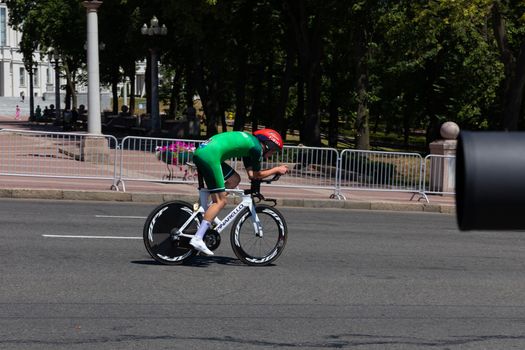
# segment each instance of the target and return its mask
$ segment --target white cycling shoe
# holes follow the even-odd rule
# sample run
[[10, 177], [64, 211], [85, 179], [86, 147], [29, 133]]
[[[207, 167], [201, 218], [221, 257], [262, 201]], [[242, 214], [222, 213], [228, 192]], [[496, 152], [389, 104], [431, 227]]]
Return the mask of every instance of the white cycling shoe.
[[202, 253], [209, 256], [213, 256], [215, 254], [210, 250], [209, 250], [203, 240], [195, 237], [193, 237], [190, 241], [190, 245], [197, 250]]

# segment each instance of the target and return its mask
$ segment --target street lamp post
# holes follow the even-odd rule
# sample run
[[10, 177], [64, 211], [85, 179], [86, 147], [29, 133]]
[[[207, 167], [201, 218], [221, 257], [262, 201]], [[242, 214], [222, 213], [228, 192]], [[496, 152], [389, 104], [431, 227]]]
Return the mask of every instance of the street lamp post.
[[50, 62], [54, 61], [55, 83], [55, 117], [57, 121], [60, 119], [61, 112], [60, 99], [60, 73], [59, 71], [60, 67], [59, 62], [60, 64], [60, 59], [58, 54], [56, 51], [52, 50], [48, 52], [49, 58], [49, 62]]
[[[151, 58], [151, 65], [150, 69], [151, 75], [151, 91], [150, 95], [151, 107], [151, 134], [160, 131], [161, 127], [159, 108], [158, 85], [158, 49], [154, 43], [150, 48]], [[165, 25], [159, 26], [159, 21], [155, 16], [151, 19], [149, 28], [145, 23], [141, 29], [141, 34], [147, 36], [154, 37], [165, 36], [167, 33], [167, 29]]]

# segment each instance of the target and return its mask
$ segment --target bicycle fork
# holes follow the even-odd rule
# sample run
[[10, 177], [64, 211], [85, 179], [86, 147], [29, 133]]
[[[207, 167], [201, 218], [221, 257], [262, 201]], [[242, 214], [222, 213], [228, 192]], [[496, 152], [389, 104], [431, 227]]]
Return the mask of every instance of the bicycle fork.
[[263, 236], [263, 230], [262, 225], [258, 216], [256, 212], [256, 208], [254, 202], [253, 204], [253, 200], [250, 205], [250, 209], [252, 221], [253, 226], [256, 237], [258, 237], [262, 238]]

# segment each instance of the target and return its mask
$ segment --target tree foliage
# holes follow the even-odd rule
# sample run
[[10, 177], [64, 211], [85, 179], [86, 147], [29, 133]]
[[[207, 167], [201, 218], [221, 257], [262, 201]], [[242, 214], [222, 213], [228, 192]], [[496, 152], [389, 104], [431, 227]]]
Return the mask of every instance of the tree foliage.
[[[162, 51], [161, 63], [164, 70], [163, 97], [170, 106], [170, 116], [180, 115], [192, 104], [193, 95], [198, 94], [203, 101], [208, 135], [217, 133], [219, 124], [225, 126], [225, 110], [235, 113], [235, 130], [243, 130], [246, 125], [274, 127], [280, 131], [299, 130], [302, 143], [320, 146], [323, 133], [327, 136], [330, 145], [335, 146], [343, 130], [350, 130], [355, 137], [356, 148], [368, 149], [374, 142], [369, 130], [398, 133], [409, 147], [409, 137], [414, 130], [426, 130], [427, 143], [439, 137], [439, 127], [445, 121], [455, 121], [464, 129], [518, 129], [525, 126], [523, 99], [525, 80], [525, 4], [520, 0], [444, 0], [414, 1], [406, 0], [342, 1], [289, 0], [231, 1], [197, 0], [162, 1], [158, 0], [104, 0], [99, 12], [100, 39], [106, 45], [101, 54], [101, 80], [112, 86], [116, 97], [116, 86], [126, 77], [133, 79], [136, 61], [148, 57], [148, 48], [154, 45]], [[85, 12], [79, 0], [9, 0], [11, 23], [23, 31], [21, 49], [27, 62], [33, 50], [52, 47], [61, 53], [70, 73], [86, 61], [81, 38], [85, 37]], [[141, 23], [147, 23], [154, 14], [168, 27], [168, 36], [162, 39], [146, 38], [140, 34]]]

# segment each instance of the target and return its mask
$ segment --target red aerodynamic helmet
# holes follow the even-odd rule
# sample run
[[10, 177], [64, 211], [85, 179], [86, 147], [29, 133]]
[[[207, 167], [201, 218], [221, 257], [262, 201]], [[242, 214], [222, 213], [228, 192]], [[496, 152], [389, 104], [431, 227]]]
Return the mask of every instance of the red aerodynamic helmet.
[[281, 135], [276, 131], [272, 129], [266, 128], [265, 129], [261, 129], [254, 132], [253, 131], [253, 135], [257, 137], [260, 141], [266, 145], [269, 150], [275, 149], [276, 150], [283, 150], [283, 141]]

